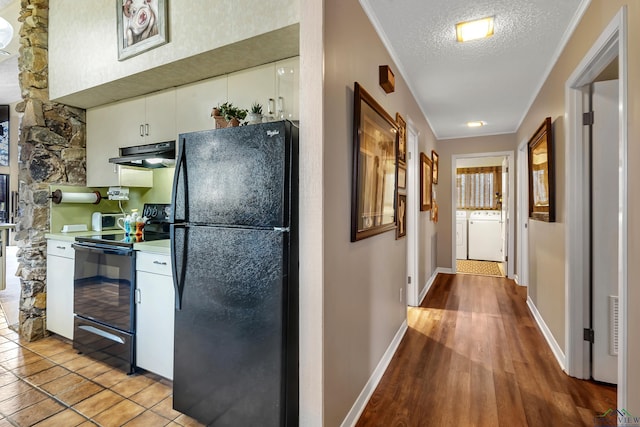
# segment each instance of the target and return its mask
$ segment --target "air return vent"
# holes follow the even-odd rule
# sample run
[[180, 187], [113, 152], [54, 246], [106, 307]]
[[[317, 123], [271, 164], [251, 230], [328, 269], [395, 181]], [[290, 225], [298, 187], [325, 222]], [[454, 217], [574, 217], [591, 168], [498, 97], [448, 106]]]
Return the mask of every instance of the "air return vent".
[[619, 328], [618, 319], [618, 296], [609, 295], [609, 354], [613, 356], [618, 356], [618, 332]]

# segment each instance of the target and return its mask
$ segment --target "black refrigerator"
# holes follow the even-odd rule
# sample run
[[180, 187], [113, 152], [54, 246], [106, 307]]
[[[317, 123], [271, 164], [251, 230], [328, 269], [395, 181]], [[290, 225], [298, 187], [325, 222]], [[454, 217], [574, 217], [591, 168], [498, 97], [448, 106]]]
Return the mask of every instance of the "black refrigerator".
[[171, 248], [174, 284], [176, 292], [173, 408], [209, 426], [298, 426], [298, 289], [297, 186], [298, 124], [287, 120], [254, 125], [180, 134], [172, 200]]

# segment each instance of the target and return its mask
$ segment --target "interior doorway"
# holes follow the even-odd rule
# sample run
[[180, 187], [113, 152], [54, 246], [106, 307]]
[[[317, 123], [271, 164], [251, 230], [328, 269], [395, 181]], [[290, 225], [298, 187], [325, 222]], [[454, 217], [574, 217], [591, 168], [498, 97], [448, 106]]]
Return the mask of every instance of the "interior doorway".
[[514, 243], [514, 223], [511, 219], [514, 208], [514, 199], [511, 194], [514, 184], [513, 151], [452, 155], [452, 225], [452, 260], [453, 272], [513, 277]]
[[584, 332], [590, 329], [590, 255], [589, 233], [584, 230], [590, 230], [590, 187], [589, 153], [582, 113], [589, 112], [586, 108], [590, 85], [613, 63], [618, 67], [618, 115], [617, 119], [618, 137], [612, 151], [617, 155], [617, 173], [618, 189], [615, 206], [608, 212], [616, 218], [617, 255], [616, 283], [619, 301], [617, 317], [619, 332], [617, 339], [618, 348], [617, 373], [617, 408], [627, 407], [627, 326], [627, 224], [628, 220], [627, 205], [627, 148], [628, 144], [627, 117], [627, 8], [623, 7], [607, 26], [566, 82], [566, 145], [567, 193], [572, 197], [567, 197], [566, 216], [572, 220], [567, 222], [567, 279], [565, 352], [566, 370], [569, 375], [585, 379], [591, 377], [590, 341]]

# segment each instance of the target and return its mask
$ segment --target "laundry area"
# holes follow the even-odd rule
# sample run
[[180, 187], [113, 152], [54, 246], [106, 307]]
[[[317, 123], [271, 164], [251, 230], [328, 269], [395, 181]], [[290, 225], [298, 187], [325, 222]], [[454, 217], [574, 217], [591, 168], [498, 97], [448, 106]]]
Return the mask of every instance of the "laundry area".
[[463, 158], [456, 160], [456, 181], [457, 195], [456, 218], [456, 271], [460, 273], [505, 276], [508, 214], [506, 200], [503, 205], [503, 199], [508, 191], [507, 166], [506, 156], [492, 157]]

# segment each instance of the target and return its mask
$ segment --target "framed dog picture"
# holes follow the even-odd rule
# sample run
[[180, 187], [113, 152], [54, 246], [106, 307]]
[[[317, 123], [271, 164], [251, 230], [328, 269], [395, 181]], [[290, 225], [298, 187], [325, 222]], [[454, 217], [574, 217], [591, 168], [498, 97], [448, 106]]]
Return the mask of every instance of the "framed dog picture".
[[116, 0], [117, 10], [118, 52], [118, 60], [124, 60], [167, 43], [167, 0]]

